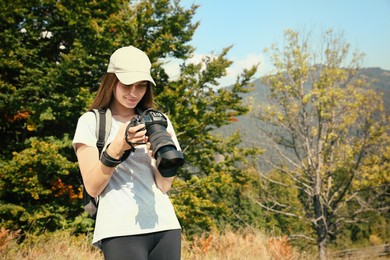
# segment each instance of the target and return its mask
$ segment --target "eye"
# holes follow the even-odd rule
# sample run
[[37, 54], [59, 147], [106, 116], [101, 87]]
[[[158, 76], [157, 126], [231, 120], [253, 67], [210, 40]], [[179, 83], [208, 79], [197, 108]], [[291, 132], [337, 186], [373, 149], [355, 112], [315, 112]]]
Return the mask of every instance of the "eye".
[[133, 84], [127, 85], [126, 85], [122, 83], [121, 83], [123, 87], [128, 88], [134, 87], [137, 88], [142, 89], [148, 87], [148, 81], [141, 81], [143, 82], [138, 82]]
[[148, 86], [148, 82], [142, 82], [136, 85], [138, 86], [136, 87], [145, 88]]

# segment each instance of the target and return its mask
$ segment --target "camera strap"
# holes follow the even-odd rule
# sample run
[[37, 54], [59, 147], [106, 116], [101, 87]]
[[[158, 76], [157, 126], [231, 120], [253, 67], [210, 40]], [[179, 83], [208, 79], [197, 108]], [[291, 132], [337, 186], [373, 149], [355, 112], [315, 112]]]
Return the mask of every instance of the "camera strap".
[[[125, 133], [125, 140], [130, 146], [132, 148], [127, 151], [134, 152], [135, 150], [135, 145], [139, 145], [144, 144], [146, 143], [133, 143], [128, 140], [128, 131], [130, 127], [132, 127], [131, 123], [129, 123], [126, 128]], [[138, 113], [137, 117], [141, 118], [149, 111], [154, 109], [149, 108], [145, 109], [139, 108], [141, 107], [136, 107], [137, 115]]]

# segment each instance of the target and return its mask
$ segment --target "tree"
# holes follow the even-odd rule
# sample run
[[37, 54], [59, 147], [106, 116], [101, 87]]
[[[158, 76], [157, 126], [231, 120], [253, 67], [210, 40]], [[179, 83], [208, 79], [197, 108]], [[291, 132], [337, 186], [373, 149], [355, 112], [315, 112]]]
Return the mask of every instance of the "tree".
[[[105, 72], [110, 54], [120, 46], [133, 45], [141, 48], [147, 52], [154, 63], [158, 65], [158, 59], [168, 57], [184, 58], [191, 54], [192, 47], [187, 44], [197, 26], [191, 22], [196, 6], [185, 10], [176, 3], [168, 0], [144, 1], [134, 4], [128, 1], [77, 1], [33, 0], [27, 1], [1, 2], [0, 7], [1, 32], [0, 117], [1, 147], [0, 156], [0, 213], [1, 225], [28, 230], [40, 230], [50, 227], [46, 223], [58, 223], [50, 226], [51, 230], [63, 226], [73, 220], [82, 210], [79, 198], [80, 193], [76, 160], [71, 143], [77, 119], [88, 107], [98, 86], [99, 77]], [[157, 65], [153, 71], [156, 81], [164, 85], [168, 77]]]
[[225, 75], [227, 69], [232, 63], [225, 57], [230, 48], [225, 48], [220, 54], [212, 57], [205, 57], [200, 63], [195, 64], [183, 62], [179, 79], [170, 83], [155, 99], [163, 111], [167, 111], [174, 125], [182, 148], [185, 155], [186, 166], [179, 174], [180, 179], [175, 184], [171, 196], [177, 209], [180, 221], [187, 235], [213, 230], [223, 230], [226, 225], [234, 227], [249, 223], [254, 225], [259, 223], [261, 213], [255, 208], [249, 196], [243, 196], [244, 193], [249, 192], [256, 183], [253, 174], [249, 173], [248, 157], [262, 152], [256, 148], [239, 148], [240, 138], [238, 132], [230, 137], [216, 135], [215, 130], [224, 125], [232, 123], [235, 118], [248, 112], [248, 107], [242, 103], [242, 94], [252, 90], [250, 81], [257, 70], [256, 66], [244, 71], [230, 89], [222, 88], [217, 88], [217, 80]]
[[[258, 203], [263, 207], [278, 213], [296, 217], [311, 224], [317, 243], [320, 259], [326, 259], [328, 242], [336, 237], [345, 223], [358, 221], [363, 212], [384, 210], [386, 204], [373, 202], [380, 198], [385, 199], [385, 193], [389, 191], [389, 159], [388, 115], [384, 114], [383, 102], [378, 94], [369, 88], [369, 83], [359, 75], [359, 65], [363, 56], [357, 52], [350, 54], [350, 45], [344, 42], [342, 34], [337, 34], [330, 30], [321, 35], [321, 43], [317, 45], [311, 41], [310, 34], [303, 34], [288, 29], [285, 33], [285, 43], [280, 47], [276, 44], [270, 49], [272, 62], [276, 69], [275, 74], [265, 78], [265, 82], [270, 88], [269, 103], [260, 105], [259, 119], [266, 125], [262, 130], [272, 141], [272, 148], [279, 155], [277, 160], [269, 161], [274, 169], [287, 176], [285, 180], [293, 180], [293, 185], [299, 192], [298, 197], [303, 207], [303, 212], [292, 211], [288, 204], [264, 198]], [[275, 184], [286, 185], [282, 179], [274, 180], [269, 176], [263, 175], [263, 181]]]
[[[155, 90], [158, 109], [168, 114], [176, 129], [186, 160], [186, 165], [180, 172], [171, 195], [188, 235], [210, 228], [220, 228], [227, 224], [249, 222], [258, 219], [258, 210], [251, 206], [248, 197], [239, 196], [256, 183], [251, 176], [246, 174], [246, 156], [258, 153], [258, 149], [245, 149], [236, 147], [240, 140], [238, 134], [228, 137], [217, 136], [212, 132], [218, 127], [231, 123], [234, 118], [249, 111], [242, 102], [239, 94], [250, 91], [250, 80], [257, 70], [256, 66], [244, 71], [231, 89], [218, 88], [217, 80], [227, 74], [226, 70], [232, 63], [225, 57], [230, 48], [223, 49], [221, 54], [206, 58], [198, 64], [188, 64], [185, 60], [192, 55], [193, 48], [188, 44], [198, 24], [191, 21], [197, 7], [193, 6], [186, 10], [179, 5], [179, 1], [159, 0], [145, 1], [77, 1], [33, 0], [0, 4], [1, 32], [0, 117], [1, 144], [0, 161], [0, 225], [32, 231], [52, 230], [76, 225], [79, 230], [85, 230], [84, 221], [79, 217], [82, 212], [76, 160], [71, 143], [78, 117], [85, 112], [97, 89], [99, 78], [105, 71], [110, 54], [120, 46], [133, 45], [142, 49], [148, 54], [152, 62], [152, 74], [158, 86]], [[163, 67], [165, 58], [183, 59], [179, 80], [169, 81]], [[225, 159], [217, 161], [212, 159], [217, 155]]]
[[[1, 5], [1, 27], [2, 31], [1, 54], [1, 114], [2, 144], [12, 150], [14, 145], [14, 140], [24, 140], [31, 136], [60, 136], [64, 133], [72, 133], [74, 125], [67, 122], [74, 122], [90, 102], [92, 92], [96, 90], [99, 77], [105, 72], [110, 54], [118, 47], [132, 44], [146, 51], [153, 62], [166, 57], [186, 58], [191, 53], [192, 47], [187, 44], [198, 24], [191, 25], [191, 19], [196, 7], [186, 10], [177, 5], [171, 5], [169, 0], [143, 1], [134, 6], [127, 1], [28, 1], [14, 2]], [[162, 83], [166, 82], [168, 76], [156, 68], [155, 72]]]

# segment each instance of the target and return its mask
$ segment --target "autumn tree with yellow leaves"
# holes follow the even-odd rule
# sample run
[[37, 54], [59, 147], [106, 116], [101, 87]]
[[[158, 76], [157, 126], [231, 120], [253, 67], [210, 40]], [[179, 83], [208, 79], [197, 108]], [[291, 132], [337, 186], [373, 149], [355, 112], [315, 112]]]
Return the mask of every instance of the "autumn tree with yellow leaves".
[[[272, 142], [272, 148], [277, 156], [268, 161], [274, 170], [285, 178], [272, 179], [272, 175], [263, 174], [264, 188], [274, 186], [295, 188], [298, 192], [297, 197], [302, 206], [300, 211], [293, 211], [290, 204], [278, 201], [278, 193], [271, 197], [264, 196], [257, 202], [263, 207], [277, 214], [288, 216], [307, 223], [312, 227], [312, 232], [306, 233], [306, 238], [314, 240], [318, 247], [319, 259], [323, 260], [327, 258], [327, 247], [329, 242], [337, 237], [340, 231], [346, 224], [361, 221], [364, 213], [388, 209], [388, 196], [390, 179], [389, 172], [390, 146], [388, 116], [384, 111], [383, 102], [380, 95], [370, 88], [370, 82], [359, 76], [359, 66], [363, 56], [358, 52], [351, 53], [351, 46], [344, 42], [343, 35], [330, 30], [326, 31], [320, 38], [320, 42], [315, 42], [309, 33], [304, 34], [291, 30], [286, 30], [283, 43], [273, 45], [268, 51], [277, 73], [265, 78], [265, 84], [270, 87], [269, 104], [260, 104], [258, 117], [266, 126], [262, 130]], [[262, 194], [272, 194], [271, 190]]]

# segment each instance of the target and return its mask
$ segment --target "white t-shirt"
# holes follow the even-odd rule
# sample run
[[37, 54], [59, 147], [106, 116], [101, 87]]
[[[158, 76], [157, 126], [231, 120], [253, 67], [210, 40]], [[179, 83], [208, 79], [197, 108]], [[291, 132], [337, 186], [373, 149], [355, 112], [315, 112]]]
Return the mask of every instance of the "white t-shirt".
[[[114, 172], [109, 182], [99, 197], [99, 204], [95, 226], [93, 244], [99, 247], [102, 239], [112, 237], [142, 234], [181, 228], [168, 195], [164, 193], [155, 185], [152, 161], [146, 149], [146, 145], [138, 145], [134, 153], [131, 153], [127, 159], [115, 168]], [[88, 146], [96, 147], [96, 119], [94, 113], [88, 112], [79, 118], [73, 142], [73, 147], [77, 143], [82, 143]], [[111, 130], [107, 142], [110, 143], [114, 138], [122, 123], [113, 118]], [[172, 124], [168, 118], [168, 124], [167, 131], [173, 132]], [[179, 150], [180, 148], [175, 135], [171, 137]]]

